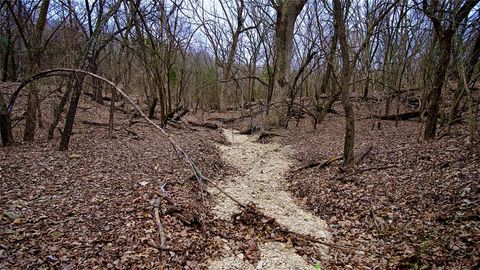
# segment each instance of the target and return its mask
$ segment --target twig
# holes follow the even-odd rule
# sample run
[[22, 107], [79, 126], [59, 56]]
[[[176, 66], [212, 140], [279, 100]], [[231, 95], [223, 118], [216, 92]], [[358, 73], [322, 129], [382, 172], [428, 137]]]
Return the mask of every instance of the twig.
[[285, 233], [291, 234], [297, 237], [297, 238], [301, 238], [307, 241], [316, 243], [330, 247], [338, 249], [350, 250], [354, 250], [361, 251], [366, 253], [369, 251], [357, 247], [344, 245], [336, 244], [321, 240], [317, 238], [310, 235], [305, 235], [296, 233], [284, 228], [282, 228], [279, 230]]
[[149, 242], [147, 242], [147, 244], [155, 249], [165, 251], [180, 252], [184, 252], [184, 251], [180, 249], [176, 249], [168, 247], [160, 247], [153, 243]]

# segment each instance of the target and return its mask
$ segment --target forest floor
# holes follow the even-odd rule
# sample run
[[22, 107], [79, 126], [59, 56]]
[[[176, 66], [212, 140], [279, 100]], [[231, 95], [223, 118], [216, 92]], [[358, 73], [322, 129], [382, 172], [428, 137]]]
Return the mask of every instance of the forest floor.
[[[474, 269], [480, 265], [480, 145], [466, 142], [465, 124], [455, 125], [450, 134], [433, 143], [417, 143], [418, 121], [381, 121], [381, 129], [371, 129], [376, 121], [365, 117], [371, 104], [357, 103], [356, 153], [372, 146], [370, 153], [355, 167], [342, 172], [340, 162], [294, 172], [292, 169], [314, 160], [323, 162], [342, 153], [344, 121], [342, 115], [329, 115], [317, 130], [313, 130], [308, 119], [301, 120], [298, 125], [275, 131], [283, 136], [252, 143], [253, 137], [234, 134], [231, 129], [243, 130], [249, 123], [248, 119], [229, 125], [226, 131], [189, 127], [168, 127], [167, 131], [193, 158], [202, 172], [235, 197], [268, 215], [263, 217], [238, 208], [215, 189], [190, 178], [191, 170], [176, 154], [162, 135], [142, 121], [130, 127], [127, 114], [116, 112], [114, 138], [109, 138], [107, 127], [88, 124], [108, 122], [108, 108], [85, 99], [81, 103], [69, 151], [58, 152], [59, 134], [51, 141], [46, 140], [46, 129], [39, 129], [35, 144], [20, 143], [0, 150], [0, 269], [242, 269], [314, 269], [317, 263], [324, 269], [370, 269], [415, 268]], [[159, 231], [155, 221], [154, 204], [160, 198], [160, 219], [163, 225], [169, 250], [160, 249]], [[310, 234], [326, 241], [364, 250], [320, 246], [304, 238], [302, 234]], [[211, 114], [192, 116], [192, 120], [201, 121], [213, 116], [230, 117], [235, 113]], [[52, 107], [44, 105], [42, 109], [45, 122], [50, 123]], [[24, 105], [24, 95], [17, 104], [14, 118], [20, 116]], [[15, 85], [2, 85], [2, 93], [10, 93]], [[15, 128], [16, 138], [21, 138], [22, 120]], [[53, 104], [54, 97], [46, 97], [44, 104]]]

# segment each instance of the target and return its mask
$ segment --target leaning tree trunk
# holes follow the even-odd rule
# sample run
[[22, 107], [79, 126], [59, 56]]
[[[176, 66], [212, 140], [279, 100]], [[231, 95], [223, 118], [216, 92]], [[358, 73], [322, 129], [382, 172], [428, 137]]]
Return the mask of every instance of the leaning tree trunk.
[[72, 96], [70, 100], [70, 104], [69, 109], [66, 116], [66, 120], [62, 135], [62, 137], [59, 148], [60, 151], [64, 151], [68, 149], [70, 139], [73, 129], [78, 103], [80, 98], [81, 92], [85, 77], [85, 74], [81, 73], [77, 76], [73, 89]]
[[[53, 139], [55, 130], [61, 118], [62, 112], [63, 112], [66, 105], [71, 94], [73, 86], [73, 80], [70, 80], [67, 85], [66, 91], [63, 95], [59, 103], [54, 109], [53, 116], [53, 120], [49, 128], [48, 133], [48, 140], [49, 140]], [[60, 90], [62, 86], [61, 84], [60, 88]]]

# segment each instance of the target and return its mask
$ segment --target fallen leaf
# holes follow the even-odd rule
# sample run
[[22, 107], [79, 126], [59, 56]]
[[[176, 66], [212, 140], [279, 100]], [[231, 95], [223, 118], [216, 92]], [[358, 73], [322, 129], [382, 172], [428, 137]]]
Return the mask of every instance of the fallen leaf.
[[58, 231], [55, 231], [49, 234], [55, 239], [57, 239], [63, 237], [64, 234], [63, 233]]
[[18, 218], [18, 217], [15, 213], [6, 211], [5, 212], [4, 210], [3, 215], [6, 217], [12, 220], [14, 220]]

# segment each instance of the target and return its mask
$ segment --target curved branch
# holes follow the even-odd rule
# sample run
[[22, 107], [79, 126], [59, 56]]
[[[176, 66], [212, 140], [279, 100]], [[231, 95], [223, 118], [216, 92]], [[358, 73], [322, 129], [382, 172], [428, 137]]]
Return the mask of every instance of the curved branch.
[[90, 72], [82, 70], [75, 69], [61, 68], [56, 68], [54, 69], [49, 69], [36, 74], [29, 79], [23, 82], [12, 95], [8, 108], [8, 112], [11, 112], [16, 98], [23, 88], [32, 82], [43, 78], [57, 76], [69, 76], [72, 74], [77, 74], [79, 73], [90, 76], [97, 79], [102, 81], [111, 86], [122, 96], [129, 102], [140, 115], [144, 119], [158, 130], [165, 136], [172, 146], [177, 154], [182, 157], [191, 167], [195, 174], [197, 180], [202, 181], [200, 180], [209, 181], [202, 174], [188, 154], [182, 149], [164, 129], [150, 119], [148, 117], [142, 110], [133, 100], [129, 95], [128, 95], [113, 82], [105, 78]]

